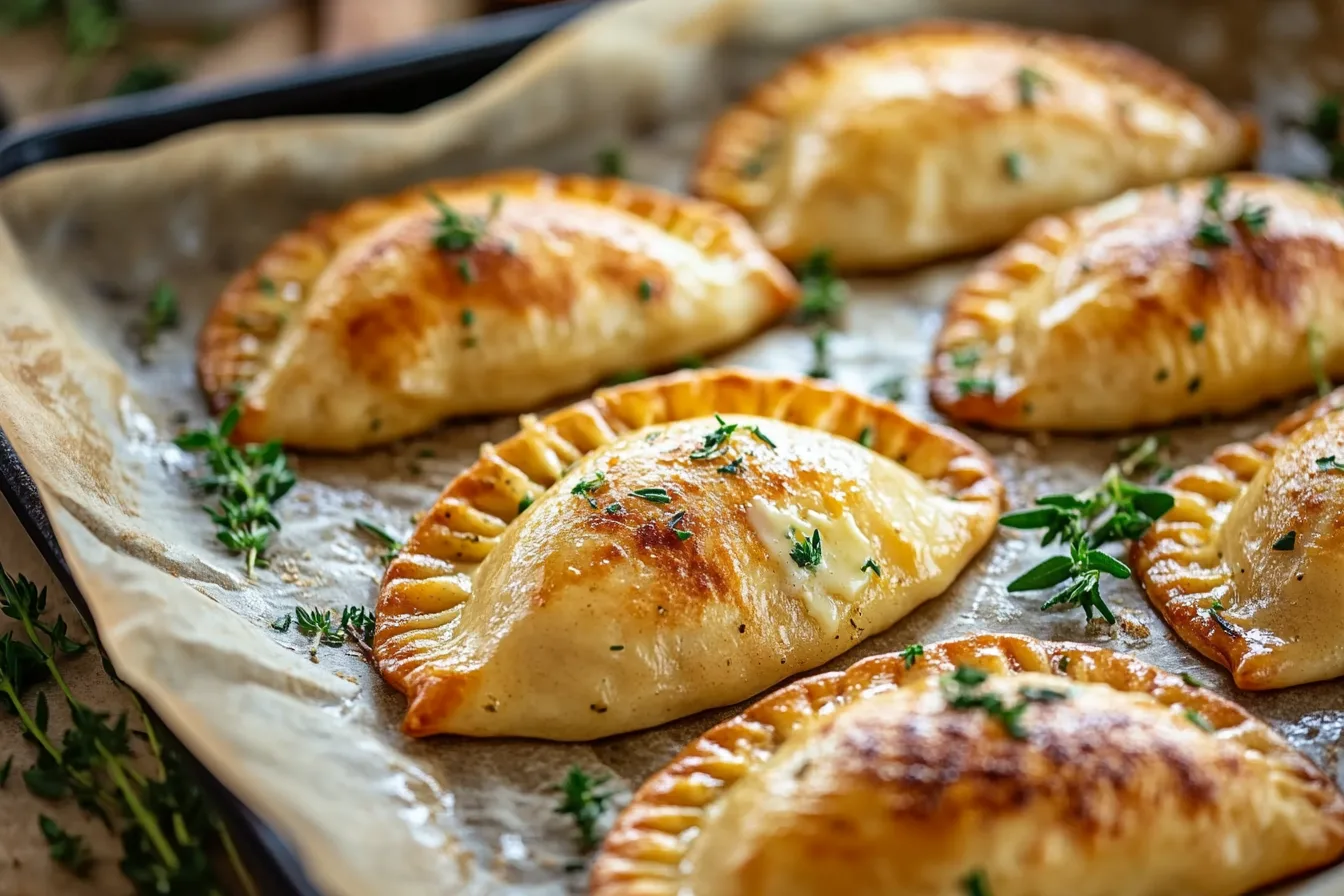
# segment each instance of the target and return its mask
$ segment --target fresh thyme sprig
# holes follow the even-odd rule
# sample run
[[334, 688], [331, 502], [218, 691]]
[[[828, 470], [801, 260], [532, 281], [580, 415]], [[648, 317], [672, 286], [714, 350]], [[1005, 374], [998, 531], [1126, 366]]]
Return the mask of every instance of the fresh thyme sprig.
[[382, 563], [389, 564], [403, 548], [403, 542], [381, 527], [376, 524], [366, 520], [356, 518], [353, 523], [358, 529], [375, 539], [384, 549], [379, 558]]
[[1038, 497], [1035, 507], [1001, 515], [999, 525], [1022, 530], [1044, 529], [1041, 546], [1057, 541], [1068, 546], [1068, 554], [1048, 558], [1008, 584], [1008, 592], [1035, 591], [1069, 583], [1043, 603], [1041, 609], [1079, 605], [1089, 621], [1095, 611], [1113, 625], [1116, 619], [1099, 592], [1102, 574], [1125, 579], [1132, 573], [1125, 563], [1097, 549], [1110, 542], [1138, 538], [1175, 504], [1170, 493], [1137, 485], [1124, 479], [1117, 465], [1109, 469], [1098, 487], [1077, 495], [1061, 494]]
[[976, 869], [962, 879], [961, 883], [965, 896], [992, 896], [984, 870]]
[[1227, 247], [1233, 243], [1230, 229], [1240, 228], [1253, 235], [1261, 233], [1267, 225], [1270, 210], [1269, 206], [1252, 206], [1247, 198], [1243, 198], [1241, 207], [1230, 218], [1224, 206], [1226, 198], [1227, 182], [1225, 177], [1218, 175], [1210, 178], [1204, 202], [1204, 210], [1194, 237], [1194, 245], [1205, 248]]
[[593, 509], [597, 509], [598, 505], [594, 496], [596, 492], [602, 488], [606, 480], [605, 474], [601, 471], [596, 471], [589, 476], [579, 480], [571, 490], [571, 494], [585, 498]]
[[627, 168], [624, 150], [618, 146], [609, 146], [598, 151], [595, 156], [595, 165], [598, 175], [602, 177], [622, 178], [626, 176]]
[[196, 481], [196, 485], [206, 493], [217, 496], [217, 506], [203, 508], [218, 528], [217, 538], [230, 551], [244, 556], [247, 575], [251, 577], [256, 566], [266, 566], [265, 555], [271, 536], [281, 528], [273, 506], [292, 489], [296, 481], [280, 443], [276, 441], [237, 448], [228, 441], [241, 413], [235, 404], [217, 423], [208, 424], [205, 428], [184, 433], [175, 439], [175, 445], [186, 451], [203, 453], [212, 473]]
[[[63, 617], [45, 621], [47, 594], [21, 575], [14, 580], [0, 567], [0, 611], [19, 622], [25, 641], [8, 632], [0, 640], [0, 698], [17, 716], [27, 739], [37, 746], [37, 761], [22, 777], [30, 792], [42, 799], [55, 801], [69, 797], [120, 835], [124, 855], [119, 867], [140, 894], [203, 894], [217, 896], [221, 893], [210, 858], [217, 845], [228, 858], [247, 895], [257, 893], [225, 828], [175, 751], [165, 745], [132, 693], [127, 695], [139, 711], [156, 772], [144, 775], [135, 756], [126, 712], [116, 717], [92, 709], [74, 697], [56, 661], [58, 655], [83, 650], [86, 645], [70, 640]], [[89, 854], [82, 839], [65, 831], [53, 820], [40, 814], [38, 823], [53, 859], [78, 874], [88, 869]], [[71, 725], [58, 740], [50, 731], [46, 693], [39, 691], [29, 714], [26, 699], [33, 686], [47, 679], [60, 691], [70, 711]]]
[[470, 215], [464, 215], [456, 210], [434, 192], [425, 193], [427, 199], [439, 213], [433, 243], [435, 247], [445, 252], [461, 252], [473, 248], [484, 236], [491, 222], [497, 217], [502, 204], [502, 194], [496, 194], [492, 196], [489, 214], [485, 217]]
[[[773, 450], [778, 446], [756, 425], [743, 425], [735, 423], [728, 423], [720, 414], [714, 414], [718, 427], [703, 438], [701, 447], [691, 452], [690, 457], [694, 460], [717, 458], [727, 452], [729, 442], [736, 431], [740, 428], [751, 434], [754, 438]], [[735, 468], [732, 472], [738, 472]]]
[[374, 612], [363, 607], [357, 606], [347, 606], [342, 609], [340, 627], [347, 635], [361, 642], [364, 647], [371, 644], [375, 633], [376, 619]]
[[308, 609], [296, 605], [294, 612], [295, 626], [302, 635], [316, 639], [314, 646], [319, 643], [329, 646], [341, 646], [345, 639], [345, 634], [339, 623], [334, 620], [330, 610]]
[[802, 292], [799, 310], [800, 320], [803, 324], [824, 323], [834, 325], [846, 306], [848, 299], [848, 287], [835, 273], [830, 252], [826, 250], [816, 250], [808, 257], [799, 271], [799, 280]]
[[556, 788], [562, 795], [556, 813], [571, 816], [577, 827], [581, 845], [587, 851], [598, 844], [597, 825], [614, 793], [601, 789], [608, 780], [607, 776], [593, 777], [578, 766], [572, 766]]
[[353, 639], [366, 653], [373, 639], [376, 622], [375, 613], [367, 608], [352, 605], [342, 608], [338, 619], [333, 610], [322, 610], [316, 607], [310, 609], [296, 605], [293, 612], [271, 623], [271, 627], [278, 632], [288, 632], [292, 620], [299, 633], [310, 639], [309, 656], [316, 663], [319, 646], [338, 647], [343, 646], [348, 638]]
[[1025, 67], [1017, 69], [1016, 78], [1020, 104], [1026, 108], [1033, 108], [1035, 104], [1036, 92], [1038, 87], [1048, 87], [1050, 83], [1049, 79], [1035, 70]]
[[167, 283], [160, 283], [156, 287], [145, 309], [143, 317], [134, 327], [135, 347], [142, 362], [149, 362], [151, 351], [157, 343], [161, 332], [174, 329], [178, 326], [180, 318], [179, 303], [175, 292]]
[[798, 318], [802, 324], [815, 326], [812, 335], [813, 359], [807, 375], [815, 377], [830, 376], [829, 357], [829, 338], [837, 326], [848, 301], [849, 293], [846, 284], [835, 274], [829, 250], [817, 250], [808, 257], [798, 274], [802, 293]]
[[823, 556], [820, 532], [815, 527], [810, 539], [805, 537], [799, 538], [792, 528], [788, 531], [791, 544], [790, 556], [799, 567], [806, 570], [813, 570], [823, 562]]
[[1028, 707], [1033, 703], [1044, 703], [1055, 702], [1068, 698], [1065, 692], [1046, 688], [1022, 687], [1019, 691], [1019, 701], [1009, 707], [997, 693], [978, 689], [988, 680], [988, 674], [976, 668], [959, 665], [954, 672], [944, 676], [940, 682], [944, 696], [950, 708], [958, 710], [983, 709], [990, 718], [999, 722], [1011, 738], [1018, 740], [1026, 739], [1027, 735], [1022, 719]]
[[1341, 110], [1341, 98], [1337, 95], [1327, 95], [1319, 99], [1313, 113], [1312, 119], [1305, 123], [1305, 129], [1318, 143], [1327, 156], [1329, 163], [1329, 177], [1333, 179], [1344, 178], [1344, 141], [1342, 141], [1341, 124], [1344, 120]]
[[1166, 453], [1170, 443], [1170, 436], [1166, 433], [1158, 433], [1121, 441], [1117, 447], [1117, 468], [1123, 477], [1128, 478], [1149, 473], [1157, 473], [1158, 482], [1162, 480], [1163, 472], [1170, 469], [1166, 464]]

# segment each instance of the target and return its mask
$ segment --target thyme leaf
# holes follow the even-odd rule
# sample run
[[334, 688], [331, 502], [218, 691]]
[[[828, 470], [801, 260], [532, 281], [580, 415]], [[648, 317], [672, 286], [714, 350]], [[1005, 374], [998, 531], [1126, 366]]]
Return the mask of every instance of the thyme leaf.
[[240, 409], [235, 404], [217, 421], [201, 429], [183, 433], [174, 440], [181, 450], [203, 454], [211, 474], [196, 480], [196, 486], [205, 493], [216, 496], [216, 506], [203, 508], [217, 528], [216, 538], [229, 550], [244, 557], [247, 575], [251, 577], [256, 566], [266, 566], [265, 554], [272, 535], [281, 528], [273, 506], [295, 486], [296, 479], [279, 441], [236, 447], [228, 440], [240, 417]]

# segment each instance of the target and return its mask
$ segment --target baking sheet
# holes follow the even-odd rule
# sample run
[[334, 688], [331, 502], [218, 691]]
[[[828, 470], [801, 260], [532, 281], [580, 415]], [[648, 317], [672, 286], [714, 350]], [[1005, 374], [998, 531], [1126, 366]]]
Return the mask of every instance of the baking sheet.
[[[1185, 70], [1228, 100], [1253, 106], [1269, 126], [1265, 167], [1296, 172], [1320, 163], [1300, 138], [1272, 125], [1308, 113], [1318, 85], [1344, 83], [1344, 59], [1330, 46], [1344, 30], [1342, 4], [1288, 0], [1054, 2], [1050, 0], [638, 0], [602, 8], [468, 94], [417, 115], [230, 124], [180, 137], [144, 151], [49, 164], [0, 183], [0, 423], [40, 487], [59, 539], [114, 661], [203, 762], [296, 846], [316, 884], [328, 893], [562, 893], [583, 888], [572, 822], [555, 814], [552, 786], [574, 762], [628, 790], [731, 708], [589, 745], [447, 738], [410, 742], [396, 730], [404, 706], [353, 648], [320, 648], [313, 663], [304, 637], [271, 630], [270, 621], [302, 606], [372, 605], [381, 571], [377, 549], [351, 527], [359, 516], [400, 534], [486, 439], [503, 439], [517, 428], [511, 419], [464, 422], [358, 458], [292, 456], [300, 484], [283, 503], [272, 567], [246, 582], [239, 559], [221, 552], [189, 482], [194, 460], [170, 445], [184, 415], [196, 425], [205, 414], [193, 375], [193, 337], [226, 279], [277, 235], [316, 210], [425, 179], [526, 163], [564, 172], [590, 170], [597, 149], [624, 145], [632, 178], [680, 188], [710, 117], [805, 45], [858, 28], [936, 14], [982, 16], [1124, 39]], [[1235, 694], [1226, 675], [1175, 640], [1132, 582], [1111, 582], [1106, 597], [1122, 619], [1115, 628], [1037, 610], [1039, 595], [1008, 596], [1003, 585], [1042, 556], [1032, 541], [1003, 533], [970, 565], [951, 591], [829, 665], [838, 669], [866, 655], [967, 632], [1004, 631], [1105, 644], [1196, 676], [1263, 716], [1340, 779], [1344, 723], [1344, 684], [1322, 684], [1267, 694]], [[960, 260], [897, 278], [856, 280], [845, 330], [832, 340], [832, 366], [838, 381], [862, 391], [896, 374], [908, 377], [910, 408], [927, 417], [922, 374], [945, 299], [970, 262]], [[1014, 505], [1044, 490], [1074, 490], [1092, 483], [1112, 458], [1116, 440], [1029, 440], [975, 432], [996, 456]], [[714, 360], [800, 373], [811, 363], [809, 334], [786, 325]], [[159, 280], [173, 284], [182, 299], [183, 323], [142, 363], [127, 333]], [[1285, 405], [1227, 423], [1173, 431], [1176, 462], [1199, 460], [1212, 446], [1260, 432], [1290, 408]], [[1314, 893], [1341, 892], [1340, 869], [1297, 889]]]

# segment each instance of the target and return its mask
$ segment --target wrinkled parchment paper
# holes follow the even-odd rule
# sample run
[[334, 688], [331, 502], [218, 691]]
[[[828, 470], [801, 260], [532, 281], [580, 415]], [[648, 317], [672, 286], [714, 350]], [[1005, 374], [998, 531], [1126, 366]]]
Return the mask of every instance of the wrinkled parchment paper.
[[[1344, 83], [1344, 4], [1301, 0], [1212, 0], [1208, 2], [1023, 0], [640, 0], [609, 6], [539, 47], [470, 94], [417, 115], [229, 124], [186, 135], [146, 150], [45, 165], [0, 184], [0, 423], [33, 475], [113, 661], [199, 757], [296, 847], [316, 883], [329, 894], [559, 893], [584, 887], [571, 820], [554, 814], [552, 786], [574, 762], [631, 789], [695, 735], [734, 710], [713, 711], [655, 730], [584, 745], [444, 738], [415, 742], [397, 732], [404, 700], [387, 689], [354, 648], [320, 648], [314, 663], [304, 637], [268, 626], [296, 606], [372, 605], [381, 569], [376, 550], [350, 523], [364, 516], [400, 534], [479, 446], [515, 431], [513, 419], [458, 423], [360, 458], [294, 457], [301, 485], [280, 507], [284, 522], [269, 570], [246, 582], [240, 560], [221, 551], [188, 481], [194, 462], [169, 443], [185, 417], [198, 424], [205, 413], [193, 373], [194, 335], [226, 279], [284, 230], [316, 210], [425, 179], [529, 163], [559, 171], [590, 170], [598, 148], [626, 146], [632, 178], [681, 187], [707, 122], [726, 103], [807, 44], [863, 27], [937, 14], [998, 18], [1126, 40], [1179, 67], [1229, 100], [1254, 107], [1269, 127], [1265, 166], [1293, 172], [1321, 161], [1276, 122], [1308, 113], [1318, 86]], [[971, 564], [950, 592], [830, 664], [838, 669], [863, 656], [962, 633], [1002, 631], [1104, 644], [1198, 677], [1267, 719], [1338, 777], [1344, 724], [1344, 683], [1313, 685], [1270, 694], [1238, 694], [1221, 671], [1175, 640], [1132, 582], [1113, 582], [1107, 597], [1124, 624], [1087, 628], [1077, 613], [1042, 614], [1038, 595], [1007, 596], [1003, 584], [1040, 558], [1032, 542], [1004, 533]], [[962, 261], [891, 279], [858, 280], [845, 332], [832, 341], [835, 378], [860, 391], [896, 374], [909, 377], [909, 407], [927, 416], [922, 373], [945, 299], [970, 262]], [[1015, 505], [1044, 490], [1072, 490], [1092, 484], [1113, 456], [1115, 440], [1026, 440], [976, 433], [996, 455]], [[143, 364], [125, 335], [159, 280], [181, 294], [184, 321]], [[800, 373], [811, 361], [808, 335], [785, 325], [716, 360]], [[1219, 443], [1254, 435], [1288, 410], [1283, 405], [1237, 421], [1174, 431], [1176, 462], [1193, 462]], [[1344, 890], [1338, 869], [1300, 888], [1320, 894]]]

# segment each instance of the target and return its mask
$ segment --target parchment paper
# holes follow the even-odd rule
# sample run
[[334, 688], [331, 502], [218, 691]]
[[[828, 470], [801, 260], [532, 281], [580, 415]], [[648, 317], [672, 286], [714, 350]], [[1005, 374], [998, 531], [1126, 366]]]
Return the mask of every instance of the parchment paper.
[[[270, 569], [245, 582], [240, 561], [222, 552], [188, 482], [193, 460], [170, 446], [182, 413], [198, 424], [204, 413], [193, 375], [193, 337], [227, 277], [280, 233], [316, 210], [427, 178], [522, 164], [587, 171], [598, 148], [625, 145], [633, 178], [681, 187], [707, 121], [726, 103], [809, 43], [862, 27], [934, 14], [995, 17], [1124, 39], [1187, 71], [1230, 101], [1253, 105], [1269, 126], [1265, 166], [1293, 172], [1321, 161], [1274, 123], [1308, 113], [1318, 86], [1344, 82], [1342, 4], [1322, 2], [1112, 0], [1095, 4], [1067, 0], [642, 0], [610, 6], [536, 49], [470, 94], [414, 116], [230, 124], [181, 137], [144, 151], [44, 165], [0, 186], [0, 423], [37, 482], [113, 662], [210, 768], [296, 846], [315, 882], [329, 894], [558, 893], [583, 887], [570, 819], [555, 815], [551, 786], [575, 762], [630, 789], [731, 707], [637, 734], [571, 746], [514, 740], [405, 739], [396, 730], [403, 706], [353, 648], [321, 648], [312, 663], [305, 638], [271, 630], [268, 622], [303, 605], [372, 604], [381, 570], [376, 551], [350, 525], [360, 515], [401, 533], [484, 441], [514, 432], [513, 419], [460, 423], [361, 458], [294, 457], [301, 484], [280, 507], [284, 521]], [[1344, 722], [1344, 684], [1332, 683], [1257, 695], [1235, 693], [1227, 675], [1175, 640], [1132, 582], [1113, 583], [1106, 596], [1124, 624], [1086, 628], [1077, 614], [1042, 614], [1038, 595], [1007, 596], [1003, 584], [1040, 558], [1032, 542], [1004, 534], [971, 564], [950, 592], [830, 664], [838, 669], [865, 655], [966, 632], [1002, 631], [1107, 644], [1176, 671], [1189, 671], [1267, 719], [1338, 777]], [[898, 373], [909, 377], [910, 407], [927, 416], [922, 373], [944, 301], [968, 261], [891, 279], [858, 281], [846, 329], [832, 342], [835, 378], [859, 390]], [[1073, 490], [1093, 483], [1114, 453], [1114, 440], [1026, 440], [976, 433], [996, 455], [1015, 505], [1046, 489]], [[144, 365], [124, 336], [160, 279], [177, 287], [184, 321]], [[807, 333], [781, 326], [718, 360], [800, 373], [811, 361]], [[1232, 422], [1174, 431], [1176, 462], [1193, 462], [1217, 444], [1255, 434], [1288, 410], [1284, 405]], [[1302, 888], [1313, 893], [1344, 892], [1339, 869]]]

